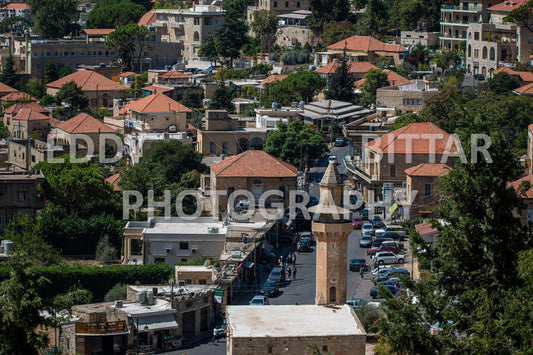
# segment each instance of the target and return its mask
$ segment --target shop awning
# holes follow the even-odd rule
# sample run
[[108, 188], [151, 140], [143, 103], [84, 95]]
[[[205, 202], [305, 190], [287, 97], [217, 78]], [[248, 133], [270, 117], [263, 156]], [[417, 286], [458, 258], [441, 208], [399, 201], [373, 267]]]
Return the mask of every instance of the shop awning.
[[178, 325], [174, 317], [170, 313], [165, 315], [160, 315], [148, 317], [143, 318], [139, 319], [137, 323], [139, 332], [156, 331], [171, 329], [177, 329]]

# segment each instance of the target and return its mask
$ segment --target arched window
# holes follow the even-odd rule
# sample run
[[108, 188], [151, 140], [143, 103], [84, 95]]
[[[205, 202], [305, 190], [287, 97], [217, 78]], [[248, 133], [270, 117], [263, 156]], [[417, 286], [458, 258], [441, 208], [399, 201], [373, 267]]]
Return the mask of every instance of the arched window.
[[262, 150], [263, 148], [263, 142], [261, 138], [256, 138], [258, 137], [254, 138], [253, 138], [250, 143], [250, 148], [253, 150]]
[[490, 60], [495, 60], [495, 49], [493, 48], [490, 49], [490, 54], [489, 56]]
[[471, 46], [469, 43], [468, 48], [468, 57], [471, 57]]
[[487, 59], [488, 53], [487, 48], [488, 47], [484, 46], [482, 52], [482, 59]]
[[329, 294], [329, 303], [336, 303], [336, 288], [334, 287], [330, 287]]
[[249, 148], [249, 141], [245, 138], [240, 138], [238, 142], [237, 152], [238, 154], [247, 151]]
[[199, 34], [196, 30], [196, 32], [194, 32], [193, 37], [193, 41], [197, 41], [195, 42], [199, 41]]

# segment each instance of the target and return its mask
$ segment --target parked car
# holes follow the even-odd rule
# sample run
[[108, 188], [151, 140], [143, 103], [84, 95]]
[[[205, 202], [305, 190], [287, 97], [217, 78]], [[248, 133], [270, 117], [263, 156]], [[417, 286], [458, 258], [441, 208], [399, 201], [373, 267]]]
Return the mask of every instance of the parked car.
[[346, 139], [343, 137], [339, 137], [335, 139], [334, 146], [341, 147], [341, 146], [345, 146], [346, 144]]
[[372, 247], [377, 247], [381, 246], [382, 243], [386, 241], [391, 241], [394, 239], [388, 238], [378, 237], [374, 237], [372, 241]]
[[235, 212], [240, 212], [248, 210], [250, 205], [250, 201], [248, 200], [241, 200], [239, 201], [238, 201], [234, 208]]
[[391, 244], [382, 245], [386, 242], [383, 242], [379, 247], [375, 248], [375, 247], [370, 249], [367, 251], [367, 255], [373, 255], [380, 252], [384, 252], [387, 251], [392, 252], [397, 254], [400, 253], [400, 249], [399, 246], [395, 245], [389, 245]]
[[402, 239], [404, 239], [407, 234], [403, 226], [396, 224], [388, 224], [390, 225], [386, 225], [383, 229], [388, 232], [393, 232], [398, 234], [402, 236]]
[[328, 161], [329, 163], [333, 162], [335, 165], [337, 161], [336, 156], [330, 156], [328, 157]]
[[372, 244], [371, 236], [367, 235], [362, 235], [360, 241], [360, 247], [370, 247]]
[[260, 292], [263, 295], [267, 295], [265, 296], [271, 297], [275, 296], [279, 291], [279, 285], [277, 282], [273, 281], [267, 281], [263, 286]]
[[248, 303], [251, 305], [269, 305], [269, 300], [267, 296], [261, 295], [257, 295], [259, 296], [254, 296], [250, 302]]
[[352, 220], [353, 229], [361, 229], [363, 224], [361, 217], [354, 217]]
[[397, 254], [391, 251], [382, 251], [377, 253], [372, 257], [372, 261], [376, 264], [383, 264], [404, 263], [405, 261], [406, 256], [403, 254]]
[[402, 241], [404, 240], [403, 236], [395, 232], [389, 231], [387, 231], [381, 235], [382, 237], [386, 238], [390, 238], [395, 240]]
[[363, 220], [368, 220], [369, 216], [368, 210], [366, 209], [364, 209], [360, 211], [360, 215]]
[[404, 248], [404, 243], [399, 242], [395, 240], [391, 240], [387, 241], [387, 240], [382, 242], [381, 246], [396, 246], [399, 250], [403, 250]]
[[372, 236], [374, 233], [374, 229], [372, 225], [373, 224], [368, 223], [364, 223], [362, 226], [362, 235], [368, 235]]
[[297, 244], [297, 250], [298, 252], [302, 252], [311, 251], [311, 239], [308, 237], [301, 237], [298, 243]]
[[397, 277], [408, 276], [411, 274], [405, 269], [391, 269], [393, 268], [386, 270], [383, 272], [380, 271], [373, 279], [375, 281], [382, 281], [390, 279], [388, 278]]
[[[399, 287], [392, 285], [386, 284], [388, 285], [383, 285], [386, 289], [390, 290], [393, 296], [396, 295], [399, 290]], [[375, 299], [377, 298], [381, 298], [381, 296], [379, 292], [379, 288], [372, 288], [370, 291], [370, 296]]]
[[346, 300], [346, 304], [350, 305], [351, 307], [355, 309], [360, 308], [366, 305], [367, 303], [368, 302], [364, 300], [359, 298], [353, 298], [355, 299], [350, 299]]
[[300, 236], [299, 241], [302, 238], [309, 238], [311, 242], [311, 246], [312, 245], [316, 244], [316, 239], [313, 233], [309, 231], [305, 231], [300, 233]]
[[379, 267], [375, 267], [375, 268], [371, 270], [371, 273], [373, 278], [380, 272], [381, 274], [388, 270], [393, 269], [393, 266], [391, 265], [380, 265]]
[[267, 279], [267, 281], [273, 281], [278, 282], [280, 283], [285, 281], [285, 270], [282, 268], [274, 268], [270, 273]]
[[355, 259], [351, 259], [350, 262], [349, 267], [350, 271], [356, 271], [356, 272], [360, 271], [361, 264], [362, 265], [364, 265], [364, 271], [368, 271], [369, 269], [368, 264], [367, 266], [366, 261], [365, 259], [357, 258], [353, 258]]
[[377, 229], [385, 226], [382, 220], [379, 216], [374, 216], [371, 221], [372, 224], [375, 229]]
[[481, 81], [485, 80], [484, 76], [481, 74], [474, 74], [474, 79]]

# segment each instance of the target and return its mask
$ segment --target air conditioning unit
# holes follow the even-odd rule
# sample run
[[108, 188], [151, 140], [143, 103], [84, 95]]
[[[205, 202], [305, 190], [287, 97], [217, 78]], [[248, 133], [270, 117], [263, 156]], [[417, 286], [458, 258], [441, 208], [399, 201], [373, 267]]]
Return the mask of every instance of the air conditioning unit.
[[402, 183], [402, 188], [407, 188], [407, 182], [405, 181], [403, 182]]
[[173, 249], [171, 248], [166, 248], [166, 253], [172, 253]]
[[196, 248], [192, 248], [191, 250], [193, 254], [194, 254], [198, 252], [198, 249]]

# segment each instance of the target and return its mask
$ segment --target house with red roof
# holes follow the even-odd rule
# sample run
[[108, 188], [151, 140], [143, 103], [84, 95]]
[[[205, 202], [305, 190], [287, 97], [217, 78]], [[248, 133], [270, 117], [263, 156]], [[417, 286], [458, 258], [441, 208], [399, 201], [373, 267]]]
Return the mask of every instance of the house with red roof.
[[[287, 207], [289, 200], [289, 192], [297, 189], [297, 168], [262, 151], [256, 150], [249, 150], [239, 154], [225, 159], [211, 166], [210, 180], [210, 191], [223, 191], [227, 194], [218, 197], [218, 201], [213, 193], [211, 199], [212, 213], [218, 207], [218, 214], [227, 212], [228, 197], [235, 191], [240, 190], [245, 190], [251, 193], [256, 201], [258, 202], [262, 194], [268, 191], [279, 191], [281, 196], [271, 196], [267, 198], [265, 202], [267, 206], [275, 202], [282, 203]], [[235, 196], [235, 203], [242, 199], [249, 199], [245, 196]]]
[[376, 39], [371, 36], [353, 36], [334, 43], [327, 47], [327, 52], [317, 53], [317, 58], [315, 58], [315, 64], [320, 62], [324, 65], [331, 61], [334, 58], [338, 58], [345, 53], [350, 59], [350, 61], [361, 61], [373, 63], [375, 62], [377, 57], [382, 56], [392, 57], [396, 66], [401, 63], [401, 54], [407, 50], [402, 45], [385, 43]]
[[36, 98], [26, 93], [22, 92], [15, 92], [5, 95], [1, 96], [0, 98], [0, 102], [5, 103], [19, 101], [25, 101], [36, 102], [37, 100]]
[[529, 174], [529, 175], [510, 183], [508, 187], [515, 189], [518, 194], [522, 199], [525, 205], [520, 214], [522, 223], [526, 224], [529, 222], [533, 222], [533, 174]]
[[50, 118], [49, 116], [31, 108], [22, 108], [11, 118], [10, 123], [7, 127], [14, 139], [21, 140], [27, 140], [34, 132], [39, 131], [44, 138], [49, 131]]
[[[369, 62], [361, 61], [347, 61], [348, 70], [349, 74], [353, 75], [354, 80], [361, 80], [367, 71], [371, 69], [379, 69], [378, 67]], [[335, 60], [320, 68], [316, 70], [322, 77], [327, 78], [331, 78], [331, 76], [335, 74], [341, 64], [340, 61]]]
[[113, 185], [113, 191], [116, 192], [120, 192], [121, 190], [119, 183], [121, 179], [120, 173], [115, 173], [117, 174], [112, 175], [105, 179], [105, 182]]
[[132, 72], [126, 72], [119, 74], [119, 78], [120, 82], [124, 85], [130, 85], [135, 83], [135, 79], [136, 73]]
[[108, 108], [113, 106], [113, 99], [119, 98], [119, 92], [129, 88], [108, 78], [94, 71], [88, 70], [79, 70], [58, 80], [51, 82], [46, 85], [47, 90], [47, 94], [55, 96], [62, 86], [70, 82], [75, 82], [89, 99], [89, 107], [92, 108], [104, 107]]
[[439, 199], [437, 184], [438, 184], [438, 178], [447, 174], [451, 168], [448, 165], [439, 163], [423, 163], [404, 170], [407, 177], [406, 182], [406, 196], [413, 196], [410, 205], [404, 206], [404, 211], [407, 207], [409, 211], [409, 218], [431, 215], [434, 211], [434, 207], [438, 205]]
[[46, 116], [50, 116], [50, 112], [43, 107], [37, 103], [33, 102], [27, 103], [17, 103], [10, 106], [3, 112], [3, 121], [5, 125], [11, 133], [14, 128], [10, 127], [14, 124], [13, 121], [13, 117], [17, 115], [22, 109], [30, 109], [35, 112], [46, 115]]
[[0, 8], [0, 22], [6, 20], [7, 18], [18, 17], [22, 17], [31, 20], [31, 8], [29, 4], [23, 3], [8, 3], [8, 4]]
[[9, 86], [5, 84], [0, 82], [0, 96], [4, 96], [10, 94], [19, 92], [20, 91], [16, 89]]
[[129, 103], [125, 106], [126, 110], [125, 127], [129, 127], [135, 130], [145, 132], [182, 132], [186, 130], [187, 118], [192, 110], [160, 92], [157, 92], [153, 94]]
[[100, 143], [104, 144], [108, 144], [112, 146], [116, 146], [116, 143], [110, 139], [105, 139], [105, 135], [112, 135], [116, 133], [114, 129], [108, 126], [101, 121], [86, 113], [81, 113], [76, 116], [66, 121], [62, 122], [55, 127], [55, 139], [58, 144], [72, 144], [74, 143], [87, 147], [89, 153], [91, 152], [90, 145], [92, 144], [94, 149], [92, 154], [98, 154], [100, 150]]
[[362, 157], [356, 157], [353, 164], [346, 167], [352, 172], [362, 188], [366, 202], [379, 201], [383, 200], [383, 193], [384, 189], [391, 191], [395, 188], [405, 188], [407, 176], [406, 170], [421, 164], [431, 164], [438, 163], [442, 164], [451, 163], [458, 151], [458, 144], [452, 136], [432, 123], [413, 123], [386, 134], [363, 145]]

